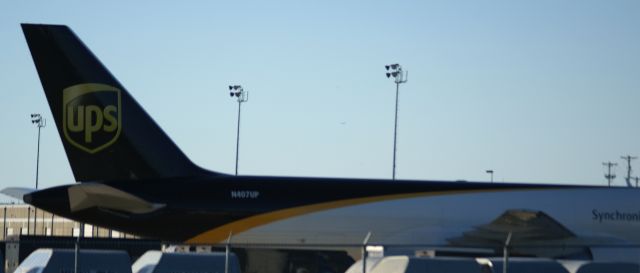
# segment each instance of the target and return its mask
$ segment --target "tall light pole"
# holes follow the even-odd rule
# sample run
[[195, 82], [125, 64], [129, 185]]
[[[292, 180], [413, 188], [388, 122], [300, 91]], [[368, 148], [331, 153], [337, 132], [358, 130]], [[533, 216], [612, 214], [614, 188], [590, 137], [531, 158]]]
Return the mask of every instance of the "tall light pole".
[[[39, 154], [41, 129], [46, 126], [46, 120], [38, 113], [33, 113], [35, 114], [31, 114], [31, 122], [37, 126], [38, 130], [37, 151], [36, 171], [35, 188], [38, 189], [39, 166]], [[36, 234], [37, 228], [37, 208], [34, 208], [34, 235]]]
[[398, 112], [399, 85], [402, 83], [406, 83], [408, 79], [408, 72], [403, 70], [401, 66], [397, 63], [395, 64], [385, 65], [385, 69], [387, 70], [386, 74], [387, 78], [393, 77], [396, 84], [395, 114], [394, 131], [393, 156], [393, 160], [392, 179], [395, 180], [396, 174], [396, 162], [397, 140], [397, 134]]
[[491, 183], [495, 182], [494, 181], [494, 170], [486, 170], [486, 173], [490, 174], [491, 179]]
[[236, 98], [238, 103], [238, 107], [237, 130], [236, 152], [235, 171], [236, 177], [238, 174], [239, 148], [240, 123], [241, 111], [241, 104], [248, 101], [248, 92], [243, 90], [242, 86], [238, 85], [230, 85], [229, 88], [231, 98]]

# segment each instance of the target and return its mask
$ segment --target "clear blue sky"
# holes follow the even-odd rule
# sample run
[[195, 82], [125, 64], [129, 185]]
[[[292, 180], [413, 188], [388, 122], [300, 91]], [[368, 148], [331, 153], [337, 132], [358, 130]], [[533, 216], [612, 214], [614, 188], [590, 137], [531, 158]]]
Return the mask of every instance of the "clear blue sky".
[[[385, 77], [384, 64], [399, 62], [409, 73], [409, 82], [401, 86], [398, 140], [398, 177], [402, 179], [488, 181], [487, 169], [494, 169], [496, 181], [583, 184], [604, 184], [602, 161], [619, 161], [622, 154], [640, 155], [640, 1], [550, 1], [118, 1], [0, 1], [0, 187], [34, 185], [37, 130], [30, 122], [29, 113], [40, 112], [51, 121], [42, 133], [40, 185], [44, 187], [70, 183], [74, 180], [20, 27], [21, 22], [66, 24], [70, 26], [194, 162], [205, 168], [234, 173], [236, 104], [228, 95], [227, 84], [242, 84], [250, 93], [250, 101], [243, 106], [240, 164], [240, 174], [269, 175], [389, 178], [391, 174], [394, 101], [394, 83]], [[618, 166], [615, 184], [622, 185], [623, 167]], [[633, 166], [640, 171], [640, 160]]]

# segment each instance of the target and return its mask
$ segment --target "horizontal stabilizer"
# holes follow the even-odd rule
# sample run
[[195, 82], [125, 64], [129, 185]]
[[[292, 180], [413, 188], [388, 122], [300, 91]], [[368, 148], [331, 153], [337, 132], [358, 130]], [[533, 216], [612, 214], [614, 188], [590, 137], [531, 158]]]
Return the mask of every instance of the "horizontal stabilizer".
[[8, 187], [10, 188], [5, 188], [1, 190], [0, 191], [3, 194], [22, 201], [24, 196], [24, 195], [28, 194], [37, 190], [37, 189], [18, 187]]
[[164, 205], [152, 203], [131, 194], [103, 184], [91, 183], [87, 183], [69, 187], [68, 190], [70, 210], [73, 212], [91, 208], [100, 208], [126, 212], [136, 214], [140, 214], [152, 212], [165, 206]]

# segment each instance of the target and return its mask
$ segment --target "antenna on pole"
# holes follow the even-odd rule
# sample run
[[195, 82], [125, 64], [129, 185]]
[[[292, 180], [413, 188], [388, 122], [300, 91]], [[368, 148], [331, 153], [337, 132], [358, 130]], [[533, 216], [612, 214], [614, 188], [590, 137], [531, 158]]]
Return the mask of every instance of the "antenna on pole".
[[607, 173], [605, 174], [605, 178], [606, 178], [608, 182], [608, 186], [611, 187], [612, 179], [613, 181], [616, 177], [617, 176], [613, 173], [612, 172], [612, 167], [618, 166], [617, 165], [617, 163], [607, 162], [603, 162], [602, 164], [607, 167]]
[[628, 187], [633, 187], [631, 183], [631, 172], [632, 174], [631, 160], [637, 159], [637, 157], [635, 156], [625, 155], [627, 156], [622, 156], [621, 158], [627, 161], [627, 177], [626, 175], [625, 180], [626, 182]]

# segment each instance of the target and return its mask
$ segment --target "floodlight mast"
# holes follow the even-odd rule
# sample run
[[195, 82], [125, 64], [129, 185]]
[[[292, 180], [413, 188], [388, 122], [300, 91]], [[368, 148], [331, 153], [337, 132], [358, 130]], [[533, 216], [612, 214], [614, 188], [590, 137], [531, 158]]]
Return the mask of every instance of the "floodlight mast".
[[241, 85], [229, 85], [230, 97], [233, 98], [237, 98], [238, 105], [237, 126], [236, 152], [235, 169], [235, 174], [237, 177], [238, 173], [239, 151], [240, 129], [241, 111], [241, 107], [242, 103], [247, 102], [249, 97], [248, 92], [243, 89]]
[[392, 179], [395, 180], [396, 178], [396, 172], [397, 138], [397, 134], [398, 112], [399, 90], [400, 84], [407, 82], [408, 78], [408, 71], [403, 71], [402, 66], [396, 63], [394, 64], [385, 65], [385, 69], [387, 70], [386, 74], [387, 78], [393, 77], [396, 84], [395, 112], [394, 132], [393, 149], [393, 156]]
[[[36, 125], [38, 129], [37, 150], [36, 172], [35, 183], [35, 188], [38, 189], [39, 167], [39, 157], [41, 129], [46, 126], [46, 119], [45, 119], [38, 113], [34, 113], [30, 115], [31, 117], [31, 122]], [[34, 235], [36, 235], [37, 225], [37, 208], [34, 208]]]

